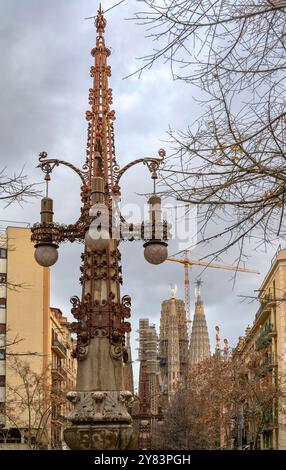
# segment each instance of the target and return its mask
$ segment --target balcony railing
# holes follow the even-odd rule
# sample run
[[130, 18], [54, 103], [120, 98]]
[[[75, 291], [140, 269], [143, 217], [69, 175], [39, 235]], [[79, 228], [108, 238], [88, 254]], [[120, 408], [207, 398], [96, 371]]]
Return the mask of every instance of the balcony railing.
[[265, 326], [265, 331], [267, 331], [269, 336], [271, 336], [272, 337], [277, 335], [277, 333], [275, 325], [272, 323], [270, 323]]
[[59, 405], [62, 399], [63, 401], [63, 403], [66, 399], [66, 391], [54, 386], [52, 389], [52, 396], [55, 398], [61, 399], [59, 401]]
[[61, 416], [59, 413], [58, 415], [54, 415], [54, 417], [52, 414], [52, 425], [57, 425], [61, 427], [63, 424], [63, 419], [62, 421]]
[[270, 310], [272, 305], [275, 301], [273, 294], [266, 294], [259, 300], [261, 300], [261, 304], [255, 316], [255, 323], [261, 315], [266, 309], [269, 310]]
[[60, 379], [65, 380], [67, 379], [67, 374], [66, 370], [62, 367], [61, 366], [57, 366], [52, 368], [52, 374], [57, 375]]
[[269, 375], [268, 374], [272, 373], [273, 369], [278, 366], [278, 359], [276, 354], [274, 353], [266, 353], [265, 355], [257, 366], [255, 373], [257, 377], [262, 378], [263, 378]]
[[276, 354], [274, 353], [269, 353], [264, 359], [264, 365], [269, 366], [270, 368], [274, 367], [278, 365], [278, 359]]
[[56, 338], [52, 338], [52, 350], [61, 357], [65, 358], [67, 353], [67, 349], [65, 345], [62, 343]]

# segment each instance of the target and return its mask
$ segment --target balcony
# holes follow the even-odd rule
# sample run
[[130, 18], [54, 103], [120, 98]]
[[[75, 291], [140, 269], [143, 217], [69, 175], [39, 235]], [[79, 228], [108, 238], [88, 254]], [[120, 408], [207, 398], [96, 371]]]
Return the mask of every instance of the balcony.
[[61, 404], [65, 402], [66, 400], [66, 391], [62, 389], [55, 385], [53, 385], [51, 393], [52, 399], [53, 400], [59, 404]]
[[276, 354], [272, 353], [268, 359], [269, 363], [269, 367], [274, 368], [272, 367], [277, 367], [278, 365], [278, 361], [277, 356]]
[[277, 335], [277, 333], [275, 325], [273, 323], [269, 323], [271, 324], [268, 324], [266, 330], [267, 328], [268, 334], [271, 337], [276, 337]]
[[261, 318], [265, 313], [269, 314], [271, 311], [271, 309], [275, 303], [275, 300], [273, 295], [271, 294], [267, 294], [263, 298], [259, 299], [261, 300], [261, 304], [255, 316], [255, 322], [256, 324], [257, 320]]
[[263, 331], [260, 335], [256, 342], [256, 350], [259, 351], [264, 348], [267, 348], [272, 342], [272, 338], [267, 331]]
[[66, 380], [67, 378], [67, 373], [65, 369], [64, 370], [61, 366], [57, 366], [59, 367], [52, 368], [52, 373], [54, 377], [60, 380]]
[[269, 369], [270, 370], [274, 369], [273, 368], [278, 366], [278, 362], [277, 355], [274, 353], [267, 353], [263, 360], [263, 366]]
[[65, 345], [58, 340], [58, 339], [53, 337], [52, 340], [52, 351], [56, 353], [59, 357], [64, 358], [66, 358], [67, 353], [67, 349]]
[[258, 363], [255, 371], [255, 375], [259, 378], [264, 378], [266, 377], [273, 372], [273, 369], [278, 366], [278, 362], [277, 355], [274, 353], [267, 352], [261, 360], [259, 364]]
[[271, 431], [278, 428], [278, 420], [273, 411], [274, 410], [270, 410], [264, 414], [264, 420], [262, 432], [266, 432]]
[[62, 419], [62, 415], [60, 414], [52, 414], [51, 421], [52, 426], [57, 426], [61, 428], [63, 425], [64, 424]]

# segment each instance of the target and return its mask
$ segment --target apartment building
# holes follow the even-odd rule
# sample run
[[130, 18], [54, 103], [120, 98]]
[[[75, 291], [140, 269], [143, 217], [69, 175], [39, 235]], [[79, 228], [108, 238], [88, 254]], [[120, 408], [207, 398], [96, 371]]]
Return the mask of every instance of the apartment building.
[[[260, 305], [254, 319], [253, 326], [246, 328], [245, 336], [240, 337], [237, 349], [242, 358], [247, 362], [255, 350], [259, 351], [263, 358], [263, 364], [270, 375], [271, 372], [273, 380], [277, 378], [285, 384], [286, 374], [286, 249], [279, 249], [273, 259], [270, 268], [263, 281], [258, 294]], [[273, 403], [273, 407], [266, 423], [259, 437], [259, 447], [262, 449], [286, 450], [286, 423], [285, 414], [280, 407]], [[243, 435], [244, 445], [251, 448], [254, 434], [253, 429], [250, 427], [243, 429]]]
[[[27, 444], [27, 434], [34, 442], [37, 438], [37, 434], [29, 429], [28, 420], [29, 409], [19, 403], [19, 419], [14, 418], [11, 422], [8, 411], [9, 403], [13, 402], [13, 393], [18, 394], [23, 386], [23, 379], [15, 366], [15, 360], [21, 367], [24, 363], [35, 374], [45, 377], [46, 394], [48, 398], [45, 402], [46, 410], [45, 420], [41, 419], [41, 423], [45, 421], [46, 432], [41, 434], [42, 447], [61, 448], [62, 432], [66, 424], [70, 405], [65, 398], [66, 391], [75, 389], [76, 373], [76, 360], [72, 357], [73, 343], [69, 322], [59, 309], [50, 307], [50, 275], [49, 268], [44, 268], [38, 265], [34, 259], [34, 247], [30, 240], [31, 233], [29, 228], [15, 227], [9, 227], [0, 235], [0, 405], [2, 412], [0, 416], [0, 442], [8, 444]], [[37, 417], [33, 416], [34, 422], [37, 423]]]

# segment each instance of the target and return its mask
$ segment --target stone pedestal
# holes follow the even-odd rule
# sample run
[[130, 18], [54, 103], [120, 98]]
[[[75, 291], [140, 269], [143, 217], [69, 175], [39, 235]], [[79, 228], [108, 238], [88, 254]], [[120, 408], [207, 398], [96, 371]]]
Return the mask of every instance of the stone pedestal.
[[126, 391], [96, 391], [92, 392], [69, 392], [67, 398], [74, 403], [75, 407], [69, 418], [73, 425], [64, 431], [64, 437], [66, 442], [70, 449], [75, 450], [130, 450], [134, 448], [134, 434], [132, 426], [132, 419], [129, 412], [133, 399], [132, 393]]

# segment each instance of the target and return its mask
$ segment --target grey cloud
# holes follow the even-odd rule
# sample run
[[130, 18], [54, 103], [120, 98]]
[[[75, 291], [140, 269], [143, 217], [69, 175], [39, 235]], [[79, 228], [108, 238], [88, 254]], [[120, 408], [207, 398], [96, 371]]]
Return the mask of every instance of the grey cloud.
[[[98, 3], [90, 0], [50, 0], [46, 3], [35, 0], [9, 0], [0, 2], [0, 36], [1, 58], [0, 89], [0, 150], [1, 166], [7, 166], [11, 172], [19, 170], [24, 164], [31, 181], [42, 182], [40, 171], [35, 168], [37, 154], [42, 150], [48, 151], [50, 155], [69, 160], [80, 167], [85, 161], [86, 125], [84, 114], [88, 107], [88, 88], [92, 85], [88, 70], [92, 62], [90, 51], [95, 42], [95, 31], [91, 21], [83, 21], [84, 17], [94, 14]], [[181, 83], [170, 80], [168, 66], [157, 66], [153, 70], [145, 72], [143, 79], [132, 78], [127, 80], [121, 80], [139, 65], [135, 58], [141, 55], [145, 47], [144, 32], [133, 23], [124, 21], [136, 10], [136, 0], [127, 2], [109, 13], [106, 35], [107, 44], [113, 48], [110, 62], [112, 69], [111, 83], [117, 115], [115, 126], [118, 163], [124, 164], [139, 156], [154, 155], [163, 144], [168, 126], [183, 128], [195, 120], [198, 107], [192, 100], [192, 95], [198, 96], [197, 91]], [[178, 283], [179, 295], [183, 299], [183, 267], [172, 264], [156, 267], [148, 266], [143, 257], [142, 243], [132, 244], [125, 241], [122, 245], [124, 282], [122, 293], [131, 293], [133, 300], [133, 329], [137, 330], [139, 317], [150, 317], [158, 325], [162, 300], [169, 296], [168, 287], [169, 283]], [[211, 338], [214, 345], [214, 324], [220, 324], [223, 329], [222, 336], [228, 336], [233, 345], [255, 314], [255, 305], [240, 304], [237, 294], [251, 295], [263, 278], [239, 274], [234, 290], [230, 281], [231, 275], [227, 272], [207, 269], [203, 275], [204, 283], [203, 293]], [[52, 270], [52, 304], [61, 307], [66, 314], [70, 311], [69, 297], [80, 293], [79, 276], [80, 246], [63, 245], [60, 250], [60, 260]], [[51, 194], [55, 201], [55, 219], [60, 222], [70, 222], [76, 219], [79, 211], [79, 181], [67, 170], [61, 169], [56, 172], [51, 184]], [[150, 192], [150, 180], [145, 169], [135, 169], [123, 181], [124, 201], [144, 201], [135, 192]], [[2, 219], [19, 220], [33, 223], [39, 219], [39, 200], [23, 206], [14, 206], [0, 213]], [[254, 253], [249, 263], [265, 272], [273, 255], [273, 249], [268, 254]], [[199, 248], [192, 253], [194, 259], [204, 254], [203, 248]], [[191, 268], [192, 282], [200, 272], [200, 268]], [[103, 7], [111, 4], [105, 1]], [[224, 262], [232, 262], [231, 257]]]

